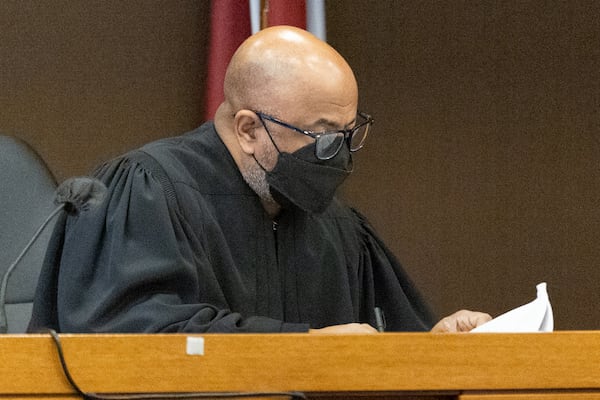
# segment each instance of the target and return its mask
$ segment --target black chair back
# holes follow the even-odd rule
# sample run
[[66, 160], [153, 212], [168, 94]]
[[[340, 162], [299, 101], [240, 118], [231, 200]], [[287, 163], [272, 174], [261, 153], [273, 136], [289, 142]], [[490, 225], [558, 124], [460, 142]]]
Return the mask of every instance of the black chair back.
[[[56, 182], [46, 164], [33, 148], [23, 141], [13, 137], [0, 135], [0, 280], [27, 244], [42, 223], [55, 207], [53, 201]], [[7, 284], [5, 308], [8, 322], [8, 333], [25, 333], [30, 317], [33, 299], [46, 248], [54, 224], [53, 220], [45, 229], [11, 273]]]

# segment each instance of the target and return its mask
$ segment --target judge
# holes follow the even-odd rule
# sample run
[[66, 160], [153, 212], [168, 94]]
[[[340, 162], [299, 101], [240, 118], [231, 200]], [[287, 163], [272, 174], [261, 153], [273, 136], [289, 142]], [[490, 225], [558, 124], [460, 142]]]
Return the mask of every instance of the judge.
[[109, 192], [102, 204], [63, 218], [53, 234], [39, 282], [29, 332], [49, 327], [61, 332], [248, 332], [375, 333], [375, 306], [384, 311], [388, 331], [467, 331], [491, 318], [486, 314], [462, 310], [437, 322], [402, 267], [362, 215], [335, 197], [336, 189], [354, 168], [351, 154], [362, 147], [373, 122], [370, 116], [358, 110], [358, 87], [351, 68], [338, 52], [306, 31], [290, 27], [271, 27], [251, 36], [239, 47], [227, 69], [224, 85], [225, 99], [218, 109], [214, 120], [185, 135], [153, 142], [100, 166], [93, 175], [105, 183]]

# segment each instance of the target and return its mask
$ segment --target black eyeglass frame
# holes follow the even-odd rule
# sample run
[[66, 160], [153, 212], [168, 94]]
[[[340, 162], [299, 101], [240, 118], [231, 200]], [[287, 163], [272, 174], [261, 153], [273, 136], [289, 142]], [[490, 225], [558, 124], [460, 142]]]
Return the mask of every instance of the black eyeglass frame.
[[[344, 142], [347, 142], [351, 152], [356, 152], [362, 148], [368, 135], [368, 131], [374, 120], [370, 115], [360, 111], [356, 114], [365, 120], [349, 129], [343, 129], [331, 131], [316, 132], [302, 129], [285, 122], [270, 115], [254, 110], [252, 110], [259, 118], [270, 137], [271, 135], [264, 121], [267, 120], [310, 137], [318, 141], [320, 137], [333, 134], [338, 134], [342, 133], [345, 139], [341, 141], [338, 147], [331, 156], [325, 157], [320, 157], [315, 148], [316, 157], [321, 160], [328, 160], [336, 156], [339, 152]], [[352, 148], [351, 143], [352, 135], [367, 124], [368, 126], [366, 132], [358, 147]], [[273, 142], [278, 151], [277, 145]], [[273, 141], [272, 136], [271, 139]]]

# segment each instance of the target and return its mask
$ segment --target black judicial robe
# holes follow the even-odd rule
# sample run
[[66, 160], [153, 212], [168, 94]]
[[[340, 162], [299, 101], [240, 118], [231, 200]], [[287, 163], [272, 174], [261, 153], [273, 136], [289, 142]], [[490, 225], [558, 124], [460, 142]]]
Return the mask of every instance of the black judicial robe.
[[102, 204], [63, 218], [53, 234], [38, 285], [29, 332], [50, 328], [63, 332], [301, 332], [309, 329], [353, 322], [375, 323], [374, 306], [383, 308], [389, 331], [420, 331], [430, 329], [434, 321], [424, 302], [403, 269], [362, 216], [336, 199], [323, 214], [312, 215], [295, 208], [283, 210], [275, 224], [265, 212], [258, 197], [244, 181], [235, 163], [217, 134], [212, 123], [207, 123], [188, 134], [151, 143], [101, 166], [94, 175], [107, 185], [108, 195]]

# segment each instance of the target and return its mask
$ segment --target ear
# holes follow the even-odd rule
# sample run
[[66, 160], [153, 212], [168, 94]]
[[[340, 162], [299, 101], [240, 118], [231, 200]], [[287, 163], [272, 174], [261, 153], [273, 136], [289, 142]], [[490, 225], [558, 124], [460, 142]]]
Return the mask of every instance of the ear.
[[257, 115], [253, 111], [242, 109], [236, 113], [234, 117], [233, 128], [237, 139], [241, 148], [246, 154], [250, 155], [254, 154], [256, 148], [259, 144], [259, 140], [257, 137], [256, 132], [262, 125]]

